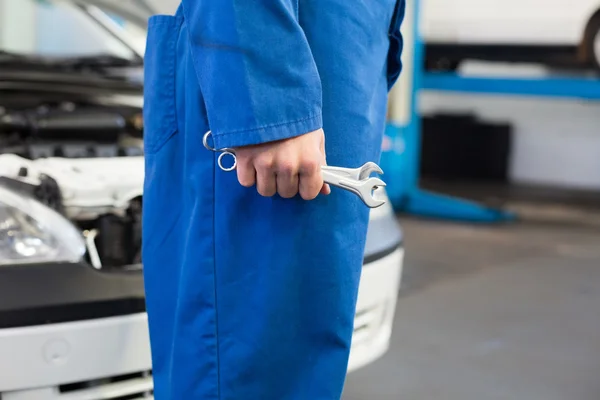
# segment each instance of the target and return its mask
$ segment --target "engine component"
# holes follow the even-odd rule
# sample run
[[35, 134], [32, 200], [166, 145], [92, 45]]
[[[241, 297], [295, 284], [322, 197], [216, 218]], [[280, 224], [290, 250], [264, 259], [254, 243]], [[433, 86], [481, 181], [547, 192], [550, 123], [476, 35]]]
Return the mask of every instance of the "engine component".
[[0, 133], [10, 133], [16, 131], [22, 131], [26, 130], [28, 126], [28, 122], [25, 116], [21, 114], [13, 113], [9, 113], [3, 108], [0, 112]]
[[62, 139], [93, 140], [97, 142], [116, 142], [126, 126], [126, 121], [124, 117], [117, 113], [94, 110], [86, 111], [71, 112], [65, 111], [56, 111], [37, 117], [34, 123], [35, 137], [47, 140], [50, 139], [58, 140]]
[[[61, 213], [64, 213], [64, 206], [62, 200], [62, 196], [60, 188], [56, 180], [51, 177], [41, 173], [40, 178], [40, 184], [34, 188], [33, 195], [37, 199], [49, 207]], [[19, 172], [27, 170], [23, 167]]]
[[99, 218], [97, 226], [98, 232], [95, 241], [96, 248], [101, 260], [103, 269], [108, 268], [122, 267], [128, 265], [136, 265], [141, 264], [141, 200], [134, 200], [124, 216], [110, 215], [104, 215]]
[[34, 160], [30, 160], [11, 154], [0, 155], [0, 176], [8, 178], [36, 187], [33, 193], [40, 200], [49, 205], [55, 205], [62, 204], [64, 214], [69, 218], [78, 221], [95, 219], [102, 215], [107, 214], [125, 215], [132, 199], [141, 197], [143, 188], [144, 170], [143, 157], [85, 158], [76, 159], [58, 158], [49, 158]]
[[63, 102], [59, 103], [48, 103], [32, 104], [28, 107], [23, 105], [16, 108], [0, 107], [0, 135], [11, 135], [17, 133], [21, 141], [36, 142], [64, 140], [71, 141], [105, 143], [117, 143], [120, 137], [125, 133], [129, 135], [141, 138], [143, 129], [143, 119], [138, 109], [125, 106], [82, 104], [70, 102]]
[[79, 97], [66, 101], [61, 97], [40, 99], [39, 96], [16, 95], [0, 105], [0, 191], [9, 189], [27, 198], [32, 198], [66, 217], [81, 230], [87, 250], [86, 258], [94, 267], [104, 269], [141, 269], [141, 200], [144, 176], [143, 141], [143, 121], [140, 106], [113, 100], [103, 102], [98, 99], [84, 103]]

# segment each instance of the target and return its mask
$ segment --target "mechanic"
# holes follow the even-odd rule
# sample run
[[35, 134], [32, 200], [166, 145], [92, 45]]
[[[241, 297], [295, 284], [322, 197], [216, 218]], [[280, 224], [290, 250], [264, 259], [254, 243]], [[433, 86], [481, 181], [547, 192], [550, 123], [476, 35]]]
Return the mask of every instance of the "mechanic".
[[[325, 185], [319, 169], [324, 164], [353, 168], [379, 159], [386, 114], [388, 91], [400, 73], [401, 38], [399, 28], [404, 12], [404, 0], [183, 0], [175, 16], [155, 16], [150, 19], [145, 62], [145, 149], [146, 171], [143, 218], [143, 253], [156, 399], [313, 400], [340, 398], [346, 374], [369, 215], [369, 210], [354, 194]], [[202, 138], [209, 130], [214, 148], [233, 148], [237, 156], [237, 173], [222, 171], [217, 164], [217, 155], [204, 148]]]

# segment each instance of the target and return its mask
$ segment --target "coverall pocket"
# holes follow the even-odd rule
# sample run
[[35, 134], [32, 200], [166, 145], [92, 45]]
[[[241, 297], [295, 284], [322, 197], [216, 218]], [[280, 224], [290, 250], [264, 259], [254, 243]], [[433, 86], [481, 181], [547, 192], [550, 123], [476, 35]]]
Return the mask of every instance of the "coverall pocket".
[[177, 43], [183, 19], [179, 17], [164, 15], [155, 15], [149, 19], [147, 41], [144, 65], [144, 147], [145, 153], [150, 154], [157, 152], [177, 131], [177, 123], [175, 98], [176, 94], [176, 59]]
[[403, 46], [403, 40], [400, 29], [405, 13], [405, 0], [396, 0], [394, 11], [389, 29], [390, 45], [388, 53], [387, 70], [388, 90], [391, 89], [394, 84], [397, 80], [402, 70], [402, 63], [401, 58]]

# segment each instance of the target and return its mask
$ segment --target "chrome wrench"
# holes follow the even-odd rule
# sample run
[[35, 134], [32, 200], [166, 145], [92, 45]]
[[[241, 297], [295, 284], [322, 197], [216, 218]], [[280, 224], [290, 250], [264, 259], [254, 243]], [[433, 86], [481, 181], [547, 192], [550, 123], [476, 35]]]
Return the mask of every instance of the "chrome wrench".
[[386, 204], [384, 200], [378, 199], [373, 195], [378, 188], [387, 186], [380, 178], [370, 177], [370, 174], [374, 172], [381, 174], [383, 172], [379, 166], [371, 161], [359, 168], [354, 169], [330, 166], [322, 166], [321, 169], [324, 182], [333, 186], [352, 192], [360, 198], [367, 207], [372, 208], [376, 208]]

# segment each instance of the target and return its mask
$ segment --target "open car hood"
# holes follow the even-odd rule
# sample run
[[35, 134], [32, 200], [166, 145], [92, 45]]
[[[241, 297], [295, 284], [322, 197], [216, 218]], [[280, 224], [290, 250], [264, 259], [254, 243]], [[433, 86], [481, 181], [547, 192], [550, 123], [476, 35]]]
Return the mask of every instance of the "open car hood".
[[139, 26], [146, 26], [148, 19], [151, 15], [160, 13], [173, 14], [179, 4], [179, 0], [72, 0], [73, 2], [84, 5], [94, 5], [99, 7], [104, 10], [117, 14]]

